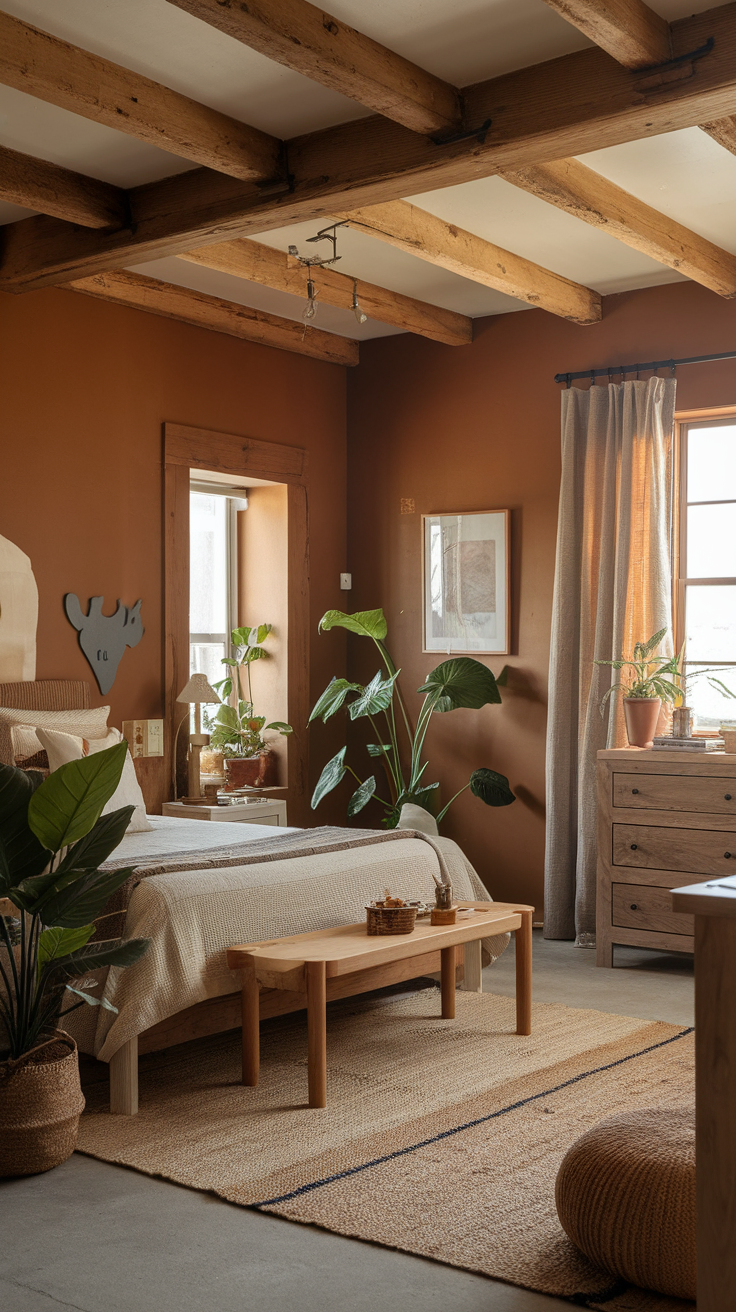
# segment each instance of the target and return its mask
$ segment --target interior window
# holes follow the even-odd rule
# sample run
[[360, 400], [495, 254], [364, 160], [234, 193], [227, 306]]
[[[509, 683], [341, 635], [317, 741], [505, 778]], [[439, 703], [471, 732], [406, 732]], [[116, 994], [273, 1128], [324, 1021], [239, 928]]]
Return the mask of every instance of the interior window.
[[237, 625], [237, 511], [247, 505], [243, 494], [233, 496], [233, 489], [209, 489], [205, 486], [193, 484], [190, 491], [190, 673], [203, 672], [211, 684], [225, 677], [221, 659], [230, 654], [230, 633]]
[[[736, 411], [732, 416], [686, 424], [681, 427], [681, 500], [678, 598], [679, 642], [685, 642], [685, 669], [690, 672], [715, 668], [715, 677], [736, 693]], [[690, 680], [686, 701], [694, 709], [697, 727], [713, 729], [726, 722], [736, 722], [736, 701], [724, 696], [705, 676]]]

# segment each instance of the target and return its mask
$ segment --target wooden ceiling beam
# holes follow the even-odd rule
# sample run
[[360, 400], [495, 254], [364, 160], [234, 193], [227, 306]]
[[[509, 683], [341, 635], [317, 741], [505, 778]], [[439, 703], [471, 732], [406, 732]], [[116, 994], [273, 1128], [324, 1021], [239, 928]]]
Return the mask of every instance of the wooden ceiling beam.
[[597, 293], [441, 219], [405, 201], [396, 201], [338, 215], [351, 227], [439, 267], [579, 324], [597, 323], [601, 317], [601, 298]]
[[298, 138], [288, 144], [291, 185], [257, 186], [202, 169], [134, 189], [129, 195], [131, 226], [116, 233], [85, 231], [43, 215], [5, 226], [0, 264], [0, 288], [18, 292], [236, 237], [253, 235], [303, 221], [321, 220], [343, 210], [351, 210], [524, 167], [719, 119], [736, 111], [736, 1], [672, 24], [674, 54], [696, 50], [714, 36], [714, 47], [694, 65], [695, 73], [674, 81], [634, 75], [595, 47], [498, 77], [465, 91], [466, 121], [479, 126], [492, 119], [484, 136], [441, 146], [384, 118], [370, 117]]
[[514, 171], [503, 171], [500, 176], [526, 191], [607, 233], [616, 239], [687, 276], [725, 297], [736, 296], [736, 256], [712, 243], [639, 200], [601, 175], [575, 159], [567, 159]]
[[[372, 319], [450, 345], [466, 345], [472, 341], [473, 327], [471, 318], [349, 276], [331, 268], [313, 266], [311, 274], [318, 292], [318, 302], [348, 310], [353, 308], [354, 288], [362, 310]], [[309, 273], [305, 265], [282, 251], [252, 240], [238, 239], [182, 253], [181, 259], [306, 299]]]
[[700, 124], [701, 128], [724, 148], [736, 155], [736, 116], [730, 116], [722, 119]]
[[124, 270], [116, 270], [75, 281], [66, 285], [73, 291], [229, 335], [252, 342], [293, 352], [331, 363], [350, 366], [358, 365], [358, 345], [356, 341], [268, 313], [183, 287]]
[[126, 197], [124, 191], [104, 182], [0, 145], [0, 199], [89, 228], [119, 227], [126, 221]]
[[670, 30], [668, 22], [641, 0], [546, 0], [547, 5], [590, 38], [597, 46], [604, 50], [621, 64], [630, 69], [639, 69], [667, 62], [672, 56]]
[[275, 61], [318, 82], [412, 130], [427, 135], [459, 129], [462, 119], [460, 96], [455, 88], [305, 0], [249, 0], [249, 4], [223, 4], [221, 0], [168, 0], [172, 4]]
[[129, 70], [60, 39], [10, 15], [0, 12], [0, 82], [189, 160], [240, 179], [267, 179], [279, 175], [281, 145], [275, 138]]

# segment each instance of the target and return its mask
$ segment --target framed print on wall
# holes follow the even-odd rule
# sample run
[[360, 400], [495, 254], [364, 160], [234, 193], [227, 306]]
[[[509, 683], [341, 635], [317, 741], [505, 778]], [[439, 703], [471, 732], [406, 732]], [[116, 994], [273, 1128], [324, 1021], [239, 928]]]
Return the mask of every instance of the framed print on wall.
[[423, 515], [424, 554], [423, 563], [424, 596], [423, 617], [423, 652], [483, 654], [509, 654], [509, 510], [485, 511]]

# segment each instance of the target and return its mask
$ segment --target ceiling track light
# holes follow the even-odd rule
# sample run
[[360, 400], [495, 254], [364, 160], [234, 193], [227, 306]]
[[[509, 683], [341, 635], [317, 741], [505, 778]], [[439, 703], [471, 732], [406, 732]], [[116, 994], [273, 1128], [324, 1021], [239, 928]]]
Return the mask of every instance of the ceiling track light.
[[[318, 294], [311, 276], [312, 268], [332, 266], [342, 258], [337, 252], [337, 229], [347, 224], [343, 221], [322, 230], [306, 240], [309, 244], [327, 240], [332, 246], [332, 253], [329, 257], [300, 255], [296, 245], [288, 245], [288, 254], [306, 268], [308, 273], [307, 292], [307, 304], [301, 318], [308, 322], [315, 318], [317, 311], [316, 298]], [[358, 325], [364, 324], [368, 318], [359, 304], [356, 279], [352, 279], [353, 289], [351, 308]]]
[[351, 307], [357, 322], [360, 326], [367, 321], [368, 317], [362, 310], [358, 301], [357, 286], [357, 280], [353, 278], [353, 294]]

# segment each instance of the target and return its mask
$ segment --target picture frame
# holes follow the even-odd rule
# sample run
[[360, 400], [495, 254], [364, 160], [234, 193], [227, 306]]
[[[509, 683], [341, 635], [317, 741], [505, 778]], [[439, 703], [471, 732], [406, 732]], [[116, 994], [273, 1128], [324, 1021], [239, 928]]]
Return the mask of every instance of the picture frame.
[[510, 510], [448, 512], [422, 515], [423, 560], [423, 652], [451, 655], [508, 655], [510, 647]]

